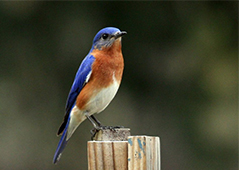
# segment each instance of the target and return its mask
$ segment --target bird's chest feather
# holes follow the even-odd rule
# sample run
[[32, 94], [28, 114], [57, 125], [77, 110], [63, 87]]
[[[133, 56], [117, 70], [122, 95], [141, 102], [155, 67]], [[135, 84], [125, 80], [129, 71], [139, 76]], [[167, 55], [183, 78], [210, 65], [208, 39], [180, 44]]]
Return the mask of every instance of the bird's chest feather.
[[111, 83], [113, 83], [113, 74], [115, 77], [116, 81], [120, 82], [121, 80], [124, 66], [123, 57], [121, 51], [114, 50], [116, 51], [112, 52], [112, 50], [108, 50], [110, 51], [105, 51], [95, 52], [91, 53], [94, 55], [95, 59], [95, 61], [93, 65], [92, 66], [92, 72], [93, 70], [91, 77], [93, 81], [94, 79], [98, 80], [101, 85], [106, 87]]

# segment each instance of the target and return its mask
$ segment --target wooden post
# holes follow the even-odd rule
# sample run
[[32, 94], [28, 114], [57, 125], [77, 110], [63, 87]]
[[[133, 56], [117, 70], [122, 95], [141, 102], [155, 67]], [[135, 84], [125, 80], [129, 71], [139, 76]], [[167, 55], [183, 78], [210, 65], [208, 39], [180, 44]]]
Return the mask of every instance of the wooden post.
[[128, 166], [128, 162], [127, 157], [128, 153], [127, 146], [128, 148], [128, 143], [127, 139], [130, 134], [130, 129], [124, 128], [118, 128], [113, 130], [109, 129], [105, 129], [101, 130], [96, 134], [95, 139], [96, 141], [88, 141], [88, 170], [127, 170]]
[[159, 137], [143, 136], [130, 136], [128, 139], [128, 170], [160, 170], [160, 142]]
[[160, 170], [160, 144], [159, 137], [141, 136], [130, 136], [130, 129], [120, 128], [115, 130], [109, 129], [105, 129], [100, 131], [96, 136], [94, 140], [98, 141], [88, 141], [88, 170]]

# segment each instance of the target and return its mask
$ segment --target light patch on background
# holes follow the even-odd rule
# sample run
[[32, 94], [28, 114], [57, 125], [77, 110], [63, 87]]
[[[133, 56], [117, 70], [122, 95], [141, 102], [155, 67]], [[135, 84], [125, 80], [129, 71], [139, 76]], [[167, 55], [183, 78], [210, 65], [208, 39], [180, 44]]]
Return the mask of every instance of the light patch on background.
[[237, 116], [237, 106], [236, 102], [230, 104], [226, 104], [222, 101], [216, 103], [209, 106], [207, 110], [199, 116], [197, 126], [198, 124], [198, 128], [200, 136], [203, 140], [209, 144], [208, 146], [213, 146], [225, 148], [234, 149], [237, 147], [237, 133], [238, 129], [237, 125], [238, 121]]
[[1, 4], [2, 11], [6, 14], [13, 17], [19, 18], [23, 18], [27, 17], [31, 15], [35, 12], [36, 12], [37, 7], [42, 3], [39, 1], [14, 1], [16, 2], [10, 1], [2, 1]]

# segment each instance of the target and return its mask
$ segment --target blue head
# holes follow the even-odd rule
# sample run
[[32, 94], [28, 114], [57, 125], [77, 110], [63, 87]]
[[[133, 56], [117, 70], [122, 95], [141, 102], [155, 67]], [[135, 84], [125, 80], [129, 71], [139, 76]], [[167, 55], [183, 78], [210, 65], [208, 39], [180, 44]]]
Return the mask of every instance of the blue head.
[[126, 34], [126, 32], [125, 31], [121, 31], [117, 28], [111, 27], [108, 27], [101, 29], [96, 35], [94, 38], [93, 42], [92, 49], [96, 49], [96, 48], [101, 50], [103, 46], [104, 47], [111, 47], [115, 40], [116, 40]]

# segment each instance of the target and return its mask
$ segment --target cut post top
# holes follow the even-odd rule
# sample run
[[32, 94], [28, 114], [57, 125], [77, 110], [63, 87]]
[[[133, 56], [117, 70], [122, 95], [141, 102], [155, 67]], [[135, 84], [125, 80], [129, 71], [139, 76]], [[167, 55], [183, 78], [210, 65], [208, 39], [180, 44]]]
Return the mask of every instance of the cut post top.
[[93, 139], [93, 140], [98, 141], [127, 141], [129, 136], [130, 136], [130, 129], [128, 128], [114, 128], [112, 129], [102, 129], [97, 132]]

